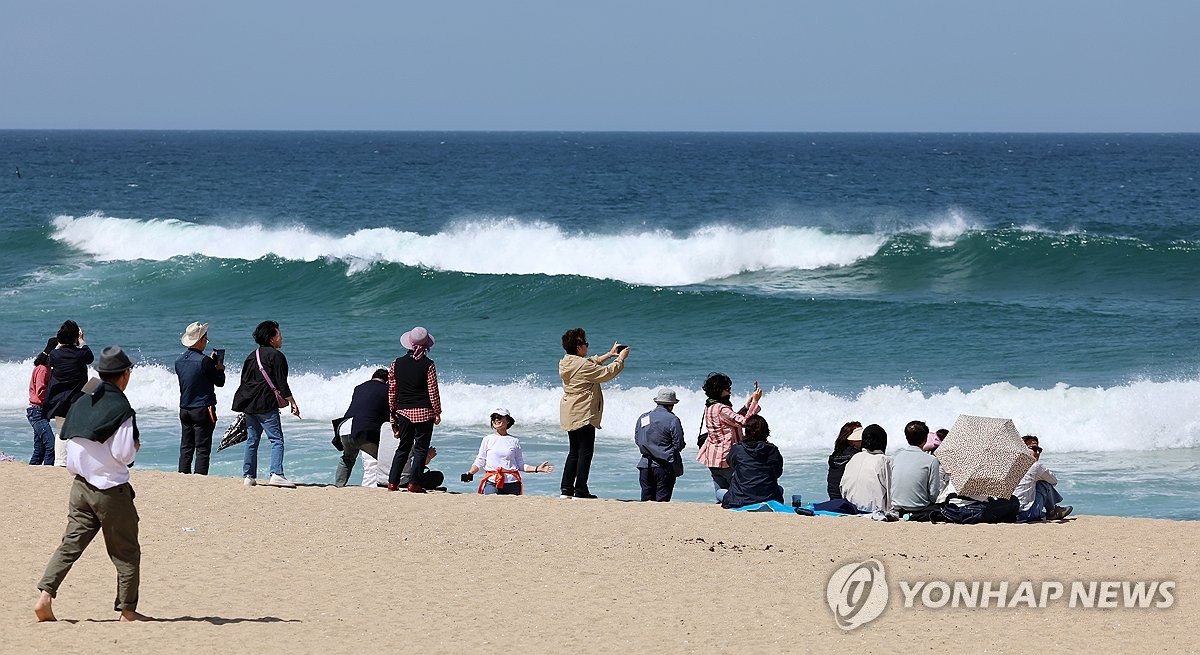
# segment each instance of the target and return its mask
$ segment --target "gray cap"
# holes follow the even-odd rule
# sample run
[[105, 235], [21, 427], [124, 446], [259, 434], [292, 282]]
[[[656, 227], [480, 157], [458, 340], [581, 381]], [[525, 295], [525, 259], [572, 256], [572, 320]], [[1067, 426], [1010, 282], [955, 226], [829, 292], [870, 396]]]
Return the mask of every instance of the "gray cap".
[[674, 405], [678, 403], [678, 399], [674, 390], [663, 388], [658, 391], [654, 399], [654, 402], [661, 405]]
[[133, 362], [123, 350], [120, 346], [114, 345], [103, 349], [99, 360], [95, 367], [97, 372], [104, 374], [119, 373], [134, 366]]

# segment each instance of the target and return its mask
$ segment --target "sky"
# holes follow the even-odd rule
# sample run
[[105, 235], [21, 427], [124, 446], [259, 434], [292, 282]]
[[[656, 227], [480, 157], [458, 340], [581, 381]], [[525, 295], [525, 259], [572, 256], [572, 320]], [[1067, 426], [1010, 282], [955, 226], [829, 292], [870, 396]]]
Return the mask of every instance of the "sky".
[[1200, 132], [1200, 2], [1185, 0], [1140, 2], [1100, 0], [1016, 1], [841, 0], [834, 2], [791, 0], [656, 0], [584, 2], [569, 0], [342, 0], [338, 2], [254, 0], [179, 2], [159, 0], [0, 0], [0, 129], [542, 130], [653, 131]]

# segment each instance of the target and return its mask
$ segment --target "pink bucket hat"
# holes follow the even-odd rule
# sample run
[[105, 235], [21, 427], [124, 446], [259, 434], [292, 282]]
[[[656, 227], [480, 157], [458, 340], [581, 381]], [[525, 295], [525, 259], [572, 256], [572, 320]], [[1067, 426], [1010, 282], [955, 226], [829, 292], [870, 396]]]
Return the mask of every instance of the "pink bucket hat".
[[420, 346], [426, 349], [431, 348], [435, 343], [434, 337], [423, 327], [418, 326], [400, 336], [400, 343], [403, 348], [411, 350], [416, 346]]

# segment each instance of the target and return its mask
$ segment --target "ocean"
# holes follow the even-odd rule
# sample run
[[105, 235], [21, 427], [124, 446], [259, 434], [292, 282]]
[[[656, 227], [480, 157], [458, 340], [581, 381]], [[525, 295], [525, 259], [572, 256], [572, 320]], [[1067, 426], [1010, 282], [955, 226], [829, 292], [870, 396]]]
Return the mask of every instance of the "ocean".
[[[210, 346], [228, 349], [230, 383], [218, 393], [223, 430], [241, 361], [252, 349], [251, 331], [264, 318], [280, 322], [302, 419], [284, 416], [289, 478], [331, 484], [338, 455], [329, 444], [331, 419], [344, 413], [353, 387], [401, 353], [398, 335], [419, 324], [435, 335], [445, 415], [433, 438], [451, 491], [473, 491], [456, 480], [470, 464], [493, 406], [510, 408], [529, 461], [564, 462], [566, 437], [558, 427], [560, 336], [567, 328], [584, 327], [596, 353], [615, 341], [632, 344], [627, 369], [605, 388], [606, 409], [593, 468], [592, 492], [608, 498], [637, 498], [633, 425], [661, 385], [677, 390], [692, 462], [703, 402], [699, 384], [713, 370], [731, 375], [736, 399], [762, 385], [764, 414], [785, 457], [785, 492], [823, 500], [826, 457], [840, 425], [849, 419], [884, 425], [894, 450], [911, 418], [948, 429], [960, 413], [1012, 418], [1021, 432], [1037, 434], [1066, 501], [1082, 513], [1200, 520], [1200, 134], [889, 134], [0, 131], [0, 450], [27, 460], [33, 441], [24, 413], [31, 360], [65, 318], [80, 322], [93, 349], [120, 343], [139, 361], [129, 390], [146, 444], [136, 466], [174, 471], [178, 448], [177, 387], [171, 369], [183, 328], [195, 319], [210, 322]], [[708, 471], [693, 463], [675, 488], [678, 501], [711, 501]], [[213, 474], [240, 476], [241, 448], [214, 454]], [[558, 494], [558, 473], [528, 476], [527, 493]]]

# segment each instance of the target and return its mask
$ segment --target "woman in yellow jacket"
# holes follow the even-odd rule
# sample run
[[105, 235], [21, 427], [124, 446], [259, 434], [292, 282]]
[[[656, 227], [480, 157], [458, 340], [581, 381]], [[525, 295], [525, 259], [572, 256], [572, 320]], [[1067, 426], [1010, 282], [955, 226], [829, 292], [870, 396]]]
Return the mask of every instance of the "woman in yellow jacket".
[[[563, 383], [564, 394], [560, 403], [560, 426], [569, 434], [569, 451], [563, 470], [561, 493], [563, 498], [596, 498], [589, 490], [587, 484], [594, 447], [596, 430], [601, 428], [600, 424], [603, 411], [603, 398], [600, 383], [613, 379], [622, 371], [629, 352], [628, 347], [615, 343], [610, 351], [602, 355], [588, 357], [588, 343], [583, 328], [574, 328], [563, 334], [562, 343], [566, 353], [559, 365], [559, 373]], [[604, 361], [614, 357], [614, 361], [605, 366]]]

